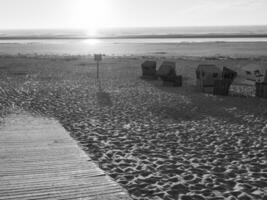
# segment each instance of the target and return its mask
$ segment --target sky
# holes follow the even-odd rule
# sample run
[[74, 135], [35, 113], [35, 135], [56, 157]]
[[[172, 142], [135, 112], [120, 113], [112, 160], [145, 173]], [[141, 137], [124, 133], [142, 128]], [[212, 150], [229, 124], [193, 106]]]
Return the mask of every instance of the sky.
[[93, 32], [96, 29], [108, 27], [160, 27], [164, 26], [168, 27], [173, 26], [207, 26], [240, 25], [267, 25], [267, 0], [0, 0], [0, 29], [86, 29]]

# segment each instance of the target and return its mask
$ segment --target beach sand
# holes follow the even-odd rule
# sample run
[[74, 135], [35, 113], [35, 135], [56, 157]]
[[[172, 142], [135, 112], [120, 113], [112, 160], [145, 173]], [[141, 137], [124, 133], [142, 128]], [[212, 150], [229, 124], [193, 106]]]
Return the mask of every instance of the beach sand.
[[158, 40], [147, 42], [150, 39], [132, 40], [122, 39], [120, 40], [99, 40], [94, 41], [88, 40], [0, 40], [0, 55], [34, 54], [43, 55], [60, 55], [64, 54], [69, 55], [85, 55], [99, 53], [110, 55], [131, 56], [129, 55], [141, 56], [145, 55], [170, 57], [185, 56], [210, 57], [214, 56], [219, 57], [219, 56], [237, 58], [262, 57], [266, 57], [267, 47], [267, 41], [229, 42], [223, 42], [223, 38], [221, 42], [197, 42], [187, 41], [189, 42], [182, 42], [177, 39], [177, 41], [173, 40], [170, 41]]
[[267, 199], [267, 164], [265, 152], [266, 148], [267, 120], [267, 100], [254, 97], [255, 89], [253, 85], [244, 85], [240, 78], [231, 89], [230, 96], [224, 97], [204, 94], [197, 90], [195, 83], [195, 69], [199, 63], [213, 63], [221, 67], [226, 66], [241, 72], [244, 65], [250, 63], [264, 63], [266, 58], [252, 58], [235, 59], [227, 57], [212, 58], [198, 57], [176, 57], [169, 58], [177, 62], [176, 71], [183, 76], [183, 87], [179, 88], [165, 87], [160, 80], [148, 81], [140, 79], [141, 73], [141, 63], [145, 60], [150, 59], [157, 60], [159, 65], [166, 58], [162, 57], [133, 56], [123, 57], [105, 57], [100, 66], [100, 80], [96, 80], [96, 66], [92, 57], [88, 56], [0, 56], [0, 114], [2, 118], [13, 110], [23, 109], [37, 115], [42, 115], [57, 119], [71, 135], [80, 143], [82, 147], [99, 166], [117, 182], [127, 189], [133, 199], [166, 199], [199, 200], [204, 199], [215, 200], [226, 199], [230, 200]]

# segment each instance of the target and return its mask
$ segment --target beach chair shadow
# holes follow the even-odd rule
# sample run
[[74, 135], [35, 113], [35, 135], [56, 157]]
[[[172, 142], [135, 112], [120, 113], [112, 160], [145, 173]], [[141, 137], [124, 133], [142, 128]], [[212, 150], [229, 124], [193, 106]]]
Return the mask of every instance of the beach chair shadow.
[[113, 104], [111, 99], [110, 94], [104, 91], [101, 86], [101, 82], [99, 80], [98, 85], [98, 90], [96, 94], [98, 104], [101, 106], [107, 106], [111, 107]]
[[[243, 113], [259, 115], [259, 109], [254, 110], [252, 105], [258, 105], [258, 100], [252, 97], [241, 98], [237, 98], [233, 96], [215, 96], [211, 94], [205, 94], [199, 91], [197, 87], [190, 82], [182, 87], [178, 88], [172, 87], [164, 87], [160, 81], [150, 81], [149, 84], [154, 87], [166, 93], [172, 94], [184, 96], [188, 98], [191, 102], [188, 106], [184, 105], [183, 108], [177, 106], [159, 104], [155, 106], [151, 106], [150, 111], [155, 114], [161, 116], [165, 118], [171, 118], [175, 120], [199, 120], [204, 118], [202, 117], [211, 117], [218, 118], [224, 120], [229, 120], [233, 122], [241, 124], [246, 123], [241, 115], [236, 115], [236, 113], [228, 110], [234, 109], [238, 110]], [[262, 111], [267, 114], [267, 109], [266, 111]], [[176, 99], [179, 101], [179, 98]], [[264, 116], [267, 116], [265, 113]]]

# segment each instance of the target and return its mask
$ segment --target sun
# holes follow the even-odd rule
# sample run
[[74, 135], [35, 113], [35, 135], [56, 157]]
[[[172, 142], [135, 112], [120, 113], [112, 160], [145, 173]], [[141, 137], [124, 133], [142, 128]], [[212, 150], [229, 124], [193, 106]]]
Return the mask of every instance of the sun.
[[74, 9], [73, 16], [73, 21], [74, 27], [77, 27], [81, 29], [85, 30], [87, 36], [96, 36], [98, 32], [99, 29], [103, 27], [107, 23], [108, 19], [109, 5], [108, 0], [74, 0], [75, 3], [72, 9], [73, 11]]

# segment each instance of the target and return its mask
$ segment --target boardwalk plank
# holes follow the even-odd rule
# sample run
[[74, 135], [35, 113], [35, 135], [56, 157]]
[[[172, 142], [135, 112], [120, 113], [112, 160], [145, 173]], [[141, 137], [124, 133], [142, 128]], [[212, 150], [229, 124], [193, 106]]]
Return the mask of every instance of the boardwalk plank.
[[19, 199], [19, 200], [30, 199], [79, 199], [110, 200], [121, 199], [123, 200], [130, 199], [126, 191], [122, 188], [102, 171], [97, 166], [80, 148], [77, 143], [73, 140], [61, 125], [54, 120], [50, 119], [34, 117], [26, 113], [21, 114], [15, 114], [11, 115], [5, 119], [5, 123], [1, 125], [0, 130], [0, 200], [4, 200]]

